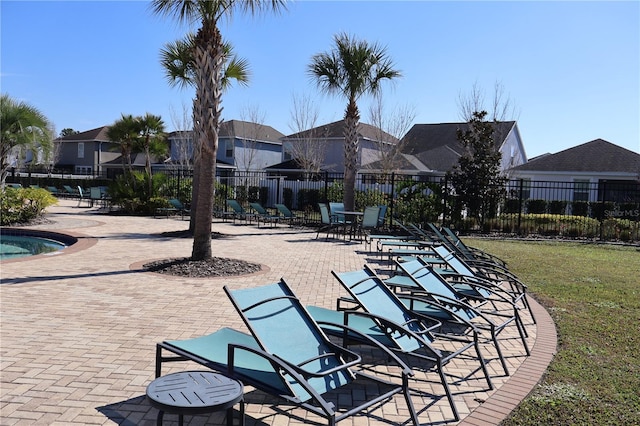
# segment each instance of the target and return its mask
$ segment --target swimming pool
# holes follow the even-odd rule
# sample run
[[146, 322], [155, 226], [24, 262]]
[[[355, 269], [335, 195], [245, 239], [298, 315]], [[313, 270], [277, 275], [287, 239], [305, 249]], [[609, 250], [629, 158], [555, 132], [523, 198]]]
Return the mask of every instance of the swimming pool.
[[0, 260], [6, 260], [41, 254], [55, 253], [74, 243], [77, 239], [61, 234], [39, 231], [33, 231], [21, 229], [2, 229], [0, 232]]

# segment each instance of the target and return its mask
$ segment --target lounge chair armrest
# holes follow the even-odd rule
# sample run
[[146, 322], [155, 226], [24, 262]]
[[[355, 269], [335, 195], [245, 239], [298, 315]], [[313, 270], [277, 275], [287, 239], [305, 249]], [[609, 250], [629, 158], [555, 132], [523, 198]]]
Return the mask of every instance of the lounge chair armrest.
[[381, 350], [387, 355], [388, 359], [392, 359], [403, 371], [403, 375], [413, 376], [414, 374], [410, 367], [393, 352], [379, 342], [360, 331], [347, 325], [324, 321], [316, 321], [319, 326], [325, 325], [334, 328], [340, 328], [349, 333], [355, 334], [361, 339], [369, 344], [369, 345]]
[[369, 312], [361, 311], [344, 311], [347, 319], [349, 315], [356, 315], [368, 318], [379, 322], [383, 326], [387, 328], [409, 336], [429, 346], [431, 345], [423, 338], [423, 335], [429, 333], [431, 330], [426, 329], [419, 332], [415, 332], [404, 327], [400, 324], [398, 324], [385, 318]]
[[[234, 377], [234, 363], [235, 353], [237, 350], [250, 352], [267, 360], [273, 367], [275, 371], [280, 371], [280, 375], [282, 376], [283, 372], [294, 378], [304, 390], [310, 394], [316, 401], [321, 402], [324, 400], [319, 393], [310, 385], [305, 377], [299, 373], [297, 368], [280, 358], [257, 348], [239, 344], [230, 343], [228, 346], [228, 373], [230, 377]], [[282, 381], [283, 385], [289, 389], [292, 395], [297, 395], [295, 393], [287, 381], [283, 377]]]

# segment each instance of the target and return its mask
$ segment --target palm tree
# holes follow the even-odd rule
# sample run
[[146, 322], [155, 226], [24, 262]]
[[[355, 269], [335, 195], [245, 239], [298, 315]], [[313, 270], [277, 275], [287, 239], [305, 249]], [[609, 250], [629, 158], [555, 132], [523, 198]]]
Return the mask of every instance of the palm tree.
[[331, 51], [317, 54], [313, 56], [308, 69], [309, 73], [323, 92], [345, 96], [349, 100], [345, 113], [345, 128], [344, 132], [345, 144], [344, 200], [345, 210], [354, 210], [355, 182], [357, 167], [358, 141], [357, 129], [360, 117], [357, 101], [364, 94], [378, 95], [381, 90], [381, 81], [386, 80], [391, 80], [402, 75], [395, 69], [391, 59], [387, 56], [386, 49], [378, 44], [370, 44], [363, 40], [359, 40], [347, 34], [343, 33], [334, 36], [335, 46]]
[[9, 158], [10, 153], [18, 148], [35, 150], [42, 149], [46, 155], [53, 147], [50, 122], [38, 109], [23, 102], [19, 102], [13, 99], [7, 94], [2, 94], [0, 100], [0, 189], [4, 189], [6, 178], [10, 169]]
[[131, 159], [131, 155], [134, 149], [140, 130], [139, 124], [136, 119], [130, 114], [126, 115], [121, 113], [121, 118], [112, 124], [107, 130], [107, 135], [108, 139], [119, 144], [124, 172], [128, 180], [132, 172]]
[[151, 163], [151, 155], [154, 154], [160, 155], [166, 152], [164, 126], [164, 122], [161, 117], [148, 113], [141, 117], [136, 117], [140, 129], [139, 138], [140, 145], [146, 156], [145, 165], [146, 172], [148, 176], [148, 186], [150, 197], [153, 192], [153, 187]]
[[221, 118], [222, 79], [224, 60], [224, 54], [222, 37], [218, 27], [219, 20], [224, 17], [229, 18], [236, 12], [247, 12], [252, 14], [270, 9], [276, 11], [284, 7], [285, 0], [153, 0], [151, 4], [154, 13], [171, 17], [188, 24], [199, 21], [200, 27], [193, 38], [193, 49], [192, 54], [196, 93], [193, 110], [194, 122], [194, 136], [197, 162], [194, 168], [194, 177], [198, 180], [197, 203], [195, 207], [193, 232], [194, 236], [192, 260], [203, 260], [211, 257], [211, 229], [213, 208], [216, 156], [218, 145], [218, 131]]
[[[183, 87], [195, 85], [195, 63], [193, 57], [195, 35], [188, 34], [185, 39], [166, 44], [161, 51], [161, 63], [164, 68], [170, 85]], [[223, 41], [223, 49], [225, 61], [224, 72], [221, 83], [223, 91], [230, 87], [233, 80], [242, 85], [248, 84], [249, 78], [249, 69], [248, 62], [234, 54], [232, 44]], [[195, 225], [195, 215], [197, 203], [199, 182], [198, 175], [195, 173], [192, 183], [192, 199], [189, 231], [193, 232]], [[198, 168], [200, 150], [196, 148], [194, 152], [194, 170]]]

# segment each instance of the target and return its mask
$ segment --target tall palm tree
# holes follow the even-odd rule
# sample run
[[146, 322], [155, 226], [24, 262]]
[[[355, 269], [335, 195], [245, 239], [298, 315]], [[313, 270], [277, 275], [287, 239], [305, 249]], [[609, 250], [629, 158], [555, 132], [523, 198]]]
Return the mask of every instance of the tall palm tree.
[[344, 204], [346, 210], [354, 210], [355, 182], [357, 167], [358, 141], [357, 130], [360, 118], [357, 102], [362, 95], [369, 94], [376, 96], [380, 93], [382, 80], [391, 80], [401, 76], [400, 72], [396, 70], [384, 47], [376, 43], [371, 44], [366, 41], [357, 39], [344, 33], [334, 36], [335, 45], [331, 51], [317, 54], [313, 56], [308, 69], [310, 75], [316, 82], [321, 91], [331, 94], [336, 94], [346, 97], [348, 101], [345, 113], [344, 148], [345, 160], [344, 189]]
[[[195, 63], [193, 57], [195, 36], [189, 33], [183, 40], [167, 43], [161, 51], [161, 63], [165, 70], [166, 76], [171, 86], [187, 87], [195, 85]], [[223, 92], [231, 86], [231, 82], [235, 81], [242, 85], [248, 84], [249, 78], [249, 67], [247, 61], [238, 57], [233, 51], [232, 44], [223, 41], [223, 49], [225, 61], [224, 70], [221, 81]], [[195, 213], [197, 209], [199, 181], [198, 174], [194, 174], [192, 182], [192, 194], [190, 222], [189, 230], [193, 232], [195, 225]], [[200, 149], [194, 149], [194, 170], [198, 170]]]
[[199, 21], [201, 25], [194, 37], [193, 59], [196, 94], [194, 101], [194, 139], [196, 144], [198, 163], [194, 171], [199, 183], [194, 218], [194, 239], [191, 259], [196, 260], [203, 260], [212, 257], [211, 242], [211, 228], [213, 207], [216, 158], [218, 143], [218, 131], [221, 118], [221, 100], [224, 57], [222, 37], [218, 27], [219, 19], [231, 17], [235, 12], [245, 12], [253, 14], [262, 11], [284, 9], [285, 0], [152, 0], [151, 6], [154, 13], [174, 18], [188, 24]]
[[24, 102], [19, 102], [13, 99], [7, 94], [2, 94], [0, 100], [0, 189], [4, 189], [6, 179], [10, 167], [9, 156], [14, 149], [21, 148], [35, 150], [41, 149], [46, 153], [51, 151], [53, 144], [49, 120], [36, 108]]

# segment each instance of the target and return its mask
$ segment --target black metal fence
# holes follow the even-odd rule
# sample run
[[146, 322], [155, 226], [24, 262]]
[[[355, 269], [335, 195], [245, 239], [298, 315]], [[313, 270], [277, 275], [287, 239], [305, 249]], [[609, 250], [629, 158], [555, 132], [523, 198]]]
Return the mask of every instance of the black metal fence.
[[[444, 224], [465, 232], [513, 234], [523, 236], [539, 236], [604, 240], [640, 241], [640, 182], [607, 180], [562, 182], [516, 179], [507, 181], [501, 198], [496, 200], [490, 213], [481, 218], [475, 217], [469, 212], [444, 177], [419, 175], [415, 176], [392, 174], [386, 176], [374, 175], [359, 175], [356, 184], [355, 208], [360, 210], [369, 205], [388, 205], [386, 225], [390, 225], [393, 219], [423, 225], [429, 222]], [[308, 223], [318, 223], [320, 219], [318, 202], [341, 201], [343, 196], [343, 173], [326, 173], [307, 175], [275, 175], [264, 172], [245, 172], [218, 170], [214, 209], [220, 211], [227, 210], [226, 199], [235, 199], [248, 208], [248, 203], [257, 201], [266, 207], [272, 207], [277, 203], [282, 203], [304, 215]], [[165, 170], [166, 184], [162, 196], [180, 199], [185, 204], [190, 203], [192, 175], [190, 170]], [[55, 177], [48, 176], [37, 179], [31, 176], [23, 182], [24, 186], [35, 184], [56, 186]], [[84, 185], [90, 184], [82, 178]], [[99, 185], [104, 185], [102, 178]]]
[[[387, 225], [391, 224], [392, 218], [421, 225], [431, 222], [444, 224], [465, 232], [498, 233], [526, 236], [535, 235], [554, 237], [606, 240], [640, 241], [640, 182], [601, 180], [597, 182], [581, 181], [568, 182], [534, 181], [516, 179], [507, 181], [503, 197], [497, 201], [491, 214], [480, 219], [470, 215], [444, 177], [399, 175], [392, 174], [387, 176], [371, 175], [359, 175], [356, 185], [355, 207], [360, 210], [369, 205], [383, 204], [388, 206]], [[343, 194], [343, 174], [327, 173], [303, 176], [277, 176], [262, 172], [251, 173], [229, 172], [218, 175], [215, 206], [219, 210], [226, 210], [226, 199], [235, 199], [247, 207], [249, 202], [258, 201], [268, 208], [280, 202], [303, 214], [311, 222], [320, 222], [317, 202], [341, 201]], [[175, 182], [176, 188], [181, 188], [187, 178], [182, 172], [168, 180]]]

